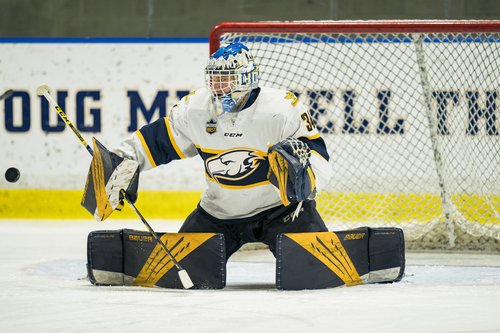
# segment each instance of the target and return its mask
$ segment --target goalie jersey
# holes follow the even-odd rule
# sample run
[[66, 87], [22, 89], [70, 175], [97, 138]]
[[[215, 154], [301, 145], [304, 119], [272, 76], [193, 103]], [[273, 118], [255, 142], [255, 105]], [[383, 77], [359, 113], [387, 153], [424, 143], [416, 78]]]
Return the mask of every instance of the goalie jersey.
[[307, 109], [292, 92], [262, 87], [253, 90], [244, 108], [240, 112], [228, 113], [216, 117], [212, 109], [212, 96], [206, 88], [199, 89], [181, 99], [169, 112], [167, 116], [143, 127], [113, 151], [122, 157], [134, 159], [139, 162], [141, 172], [175, 160], [200, 155], [204, 162], [206, 179], [208, 186], [200, 201], [200, 207], [215, 218], [225, 220], [232, 220], [251, 217], [268, 209], [282, 205], [279, 190], [268, 181], [269, 164], [267, 157], [268, 147], [290, 137], [298, 138], [307, 144], [312, 152], [310, 160], [315, 175], [318, 191], [325, 185], [330, 176], [329, 156], [324, 143]]

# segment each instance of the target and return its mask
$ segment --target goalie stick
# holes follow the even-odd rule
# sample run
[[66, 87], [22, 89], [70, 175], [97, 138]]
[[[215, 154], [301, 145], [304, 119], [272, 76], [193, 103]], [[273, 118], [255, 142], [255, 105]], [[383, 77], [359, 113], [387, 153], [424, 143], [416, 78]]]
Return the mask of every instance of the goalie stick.
[[[176, 267], [178, 271], [178, 275], [183, 286], [186, 290], [194, 286], [186, 270], [183, 269], [179, 263], [168, 249], [165, 244], [152, 228], [128, 196], [124, 189], [121, 189], [120, 192], [146, 227], [152, 236], [163, 249]], [[86, 148], [89, 153], [93, 156], [93, 150], [80, 133], [74, 126], [68, 118], [64, 111], [63, 111], [50, 94], [48, 85], [42, 84], [37, 89], [37, 94], [40, 96], [44, 96], [50, 104], [64, 121], [72, 130], [79, 139], [82, 145]]]

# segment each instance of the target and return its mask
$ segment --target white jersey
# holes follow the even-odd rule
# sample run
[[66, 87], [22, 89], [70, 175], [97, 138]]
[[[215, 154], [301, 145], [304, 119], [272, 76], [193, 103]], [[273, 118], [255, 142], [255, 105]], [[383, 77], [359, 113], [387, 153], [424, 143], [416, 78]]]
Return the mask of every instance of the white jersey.
[[244, 109], [239, 112], [227, 113], [217, 118], [212, 110], [211, 95], [206, 88], [199, 89], [181, 99], [170, 111], [167, 117], [158, 120], [138, 130], [114, 152], [124, 157], [139, 161], [141, 172], [173, 160], [200, 155], [205, 163], [205, 173], [208, 189], [203, 193], [200, 203], [201, 208], [217, 219], [230, 220], [250, 217], [268, 209], [281, 205], [278, 189], [268, 181], [269, 164], [267, 158], [268, 147], [290, 137], [300, 138], [312, 149], [311, 164], [316, 176], [318, 190], [327, 181], [330, 175], [329, 158], [324, 143], [311, 118], [306, 107], [291, 93], [286, 91], [262, 87], [253, 91]]

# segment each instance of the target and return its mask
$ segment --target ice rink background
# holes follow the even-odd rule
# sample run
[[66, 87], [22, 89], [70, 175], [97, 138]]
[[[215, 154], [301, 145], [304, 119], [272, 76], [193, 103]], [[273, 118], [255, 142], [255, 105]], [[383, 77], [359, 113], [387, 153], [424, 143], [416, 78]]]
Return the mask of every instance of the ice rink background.
[[[132, 331], [203, 332], [316, 332], [320, 330], [330, 332], [500, 332], [500, 255], [477, 254], [408, 253], [405, 277], [400, 283], [356, 286], [314, 291], [278, 291], [275, 287], [275, 261], [267, 250], [237, 252], [230, 260], [227, 269], [227, 287], [222, 290], [173, 290], [136, 287], [94, 287], [86, 280], [86, 238], [89, 231], [106, 229], [111, 230], [125, 228], [144, 229], [139, 221], [122, 221], [99, 224], [91, 220], [79, 221], [4, 221], [0, 222], [0, 332], [127, 332]], [[180, 223], [175, 221], [150, 221], [156, 231], [176, 231]]]

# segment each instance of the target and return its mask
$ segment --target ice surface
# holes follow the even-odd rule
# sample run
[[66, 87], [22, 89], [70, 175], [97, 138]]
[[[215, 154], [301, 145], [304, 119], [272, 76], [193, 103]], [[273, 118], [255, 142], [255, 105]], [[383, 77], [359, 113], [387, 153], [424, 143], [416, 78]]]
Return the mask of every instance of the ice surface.
[[[143, 229], [141, 223], [136, 221], [122, 221], [99, 224], [90, 220], [77, 222], [71, 221], [0, 221], [0, 332], [127, 332], [131, 331], [202, 332], [342, 332], [500, 332], [500, 255], [415, 253], [408, 253], [406, 275], [401, 283], [369, 285], [310, 291], [279, 291], [275, 289], [275, 273], [274, 258], [266, 251], [249, 251], [236, 253], [227, 264], [227, 288], [220, 290], [172, 290], [135, 287], [94, 287], [86, 279], [86, 236], [91, 230], [130, 228]], [[177, 231], [179, 222], [150, 221], [157, 231]]]

